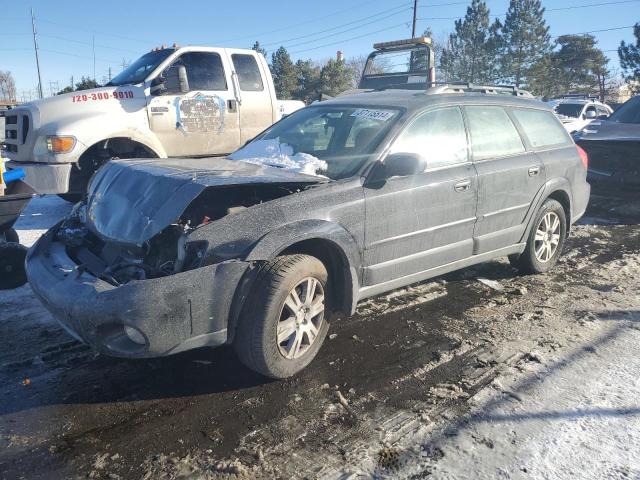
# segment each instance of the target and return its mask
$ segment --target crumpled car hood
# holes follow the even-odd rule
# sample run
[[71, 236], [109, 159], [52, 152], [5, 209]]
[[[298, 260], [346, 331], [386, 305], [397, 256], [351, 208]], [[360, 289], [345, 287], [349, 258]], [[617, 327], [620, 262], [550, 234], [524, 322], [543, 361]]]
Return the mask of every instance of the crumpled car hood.
[[141, 245], [170, 224], [175, 222], [194, 199], [204, 190], [211, 187], [250, 184], [279, 183], [310, 184], [319, 183], [326, 179], [278, 168], [258, 165], [216, 157], [208, 158], [112, 160], [98, 171], [89, 186], [86, 212], [88, 227], [105, 240]]
[[587, 132], [583, 129], [580, 133], [580, 139], [585, 140], [618, 140], [622, 141], [629, 140], [636, 141], [640, 140], [640, 124], [623, 123], [601, 120], [596, 120], [587, 125], [585, 128]]

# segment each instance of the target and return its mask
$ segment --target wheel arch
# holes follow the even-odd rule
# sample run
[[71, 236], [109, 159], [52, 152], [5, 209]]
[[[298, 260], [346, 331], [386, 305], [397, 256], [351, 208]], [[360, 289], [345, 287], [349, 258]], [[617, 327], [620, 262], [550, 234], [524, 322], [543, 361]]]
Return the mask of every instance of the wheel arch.
[[269, 233], [258, 241], [246, 258], [247, 261], [271, 260], [279, 255], [297, 253], [312, 255], [321, 260], [329, 272], [330, 277], [337, 280], [337, 290], [332, 292], [335, 296], [333, 309], [350, 315], [355, 309], [360, 282], [359, 275], [361, 264], [361, 253], [353, 236], [341, 226], [333, 222], [322, 220], [306, 220], [284, 226]]

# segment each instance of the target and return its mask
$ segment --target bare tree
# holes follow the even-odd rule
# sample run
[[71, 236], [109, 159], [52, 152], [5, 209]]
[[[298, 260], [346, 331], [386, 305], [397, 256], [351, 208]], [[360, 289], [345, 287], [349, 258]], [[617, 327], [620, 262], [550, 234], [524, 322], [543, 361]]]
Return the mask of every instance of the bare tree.
[[10, 71], [0, 71], [0, 100], [16, 101], [16, 91], [15, 82]]

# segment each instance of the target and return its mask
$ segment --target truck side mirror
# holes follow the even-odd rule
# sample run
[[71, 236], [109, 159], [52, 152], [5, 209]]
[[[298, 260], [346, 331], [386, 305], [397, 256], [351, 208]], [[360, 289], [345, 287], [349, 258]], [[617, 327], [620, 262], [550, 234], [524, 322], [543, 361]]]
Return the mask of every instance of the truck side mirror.
[[587, 110], [585, 113], [584, 118], [587, 119], [594, 119], [598, 116], [597, 115], [595, 110]]
[[190, 91], [186, 67], [183, 65], [176, 65], [174, 64], [168, 68], [151, 82], [151, 94], [160, 95], [182, 93], [187, 93]]
[[190, 91], [187, 72], [185, 65], [181, 65], [177, 68], [179, 88], [181, 93], [187, 93]]

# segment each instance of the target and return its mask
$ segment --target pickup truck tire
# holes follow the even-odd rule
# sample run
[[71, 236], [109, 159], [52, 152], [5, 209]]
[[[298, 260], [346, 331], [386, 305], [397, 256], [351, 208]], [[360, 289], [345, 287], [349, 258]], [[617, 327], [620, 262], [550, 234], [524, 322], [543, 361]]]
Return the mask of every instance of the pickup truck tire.
[[27, 248], [17, 243], [0, 243], [0, 290], [13, 289], [24, 285], [27, 281], [25, 269], [25, 260], [27, 252]]
[[234, 343], [234, 347], [241, 361], [249, 368], [271, 378], [279, 379], [293, 376], [307, 366], [315, 357], [325, 339], [328, 328], [326, 316], [326, 298], [328, 274], [322, 262], [316, 258], [308, 255], [296, 254], [281, 256], [263, 266], [259, 272], [254, 285], [252, 296], [243, 309]]
[[525, 250], [522, 254], [509, 256], [510, 263], [524, 274], [535, 274], [547, 272], [556, 264], [561, 253], [566, 239], [567, 227], [566, 216], [563, 206], [557, 201], [553, 199], [547, 199], [541, 207], [534, 220], [532, 228], [528, 238]]

